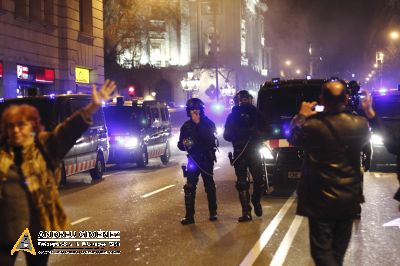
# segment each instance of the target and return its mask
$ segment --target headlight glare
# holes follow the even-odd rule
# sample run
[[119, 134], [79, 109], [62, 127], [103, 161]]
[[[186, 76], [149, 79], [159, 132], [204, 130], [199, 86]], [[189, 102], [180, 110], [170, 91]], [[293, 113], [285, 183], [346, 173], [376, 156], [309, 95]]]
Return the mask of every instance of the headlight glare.
[[260, 148], [259, 152], [262, 158], [267, 159], [274, 159], [274, 158], [272, 154], [272, 153], [268, 147], [264, 146]]
[[371, 139], [372, 144], [378, 146], [382, 146], [384, 145], [383, 140], [383, 139], [380, 135], [374, 134], [372, 134]]

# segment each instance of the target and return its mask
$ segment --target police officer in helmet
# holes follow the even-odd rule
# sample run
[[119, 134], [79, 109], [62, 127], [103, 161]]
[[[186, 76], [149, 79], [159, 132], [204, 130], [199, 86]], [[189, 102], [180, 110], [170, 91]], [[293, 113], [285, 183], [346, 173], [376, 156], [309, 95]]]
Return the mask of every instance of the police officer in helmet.
[[187, 182], [184, 186], [184, 196], [186, 212], [185, 216], [181, 221], [182, 225], [186, 225], [194, 223], [196, 189], [200, 173], [204, 183], [205, 190], [207, 194], [209, 213], [209, 221], [217, 221], [217, 213], [216, 190], [213, 178], [213, 173], [214, 161], [216, 161], [215, 153], [217, 146], [217, 141], [215, 136], [216, 128], [214, 123], [204, 115], [204, 104], [199, 98], [192, 98], [187, 101], [186, 107], [187, 115], [190, 119], [184, 123], [180, 130], [180, 135], [178, 145], [179, 150], [188, 152], [188, 162], [184, 173], [187, 178]]
[[263, 211], [260, 201], [266, 182], [259, 150], [262, 143], [262, 140], [266, 133], [266, 127], [263, 116], [252, 103], [253, 98], [246, 89], [237, 93], [234, 99], [235, 105], [227, 118], [223, 138], [228, 141], [233, 143], [234, 157], [231, 161], [234, 167], [237, 178], [236, 187], [239, 193], [239, 197], [242, 208], [242, 216], [237, 220], [240, 222], [252, 221], [250, 201], [250, 195], [249, 191], [250, 185], [248, 174], [249, 169], [254, 182], [253, 191], [251, 198], [255, 213], [258, 217], [262, 216]]

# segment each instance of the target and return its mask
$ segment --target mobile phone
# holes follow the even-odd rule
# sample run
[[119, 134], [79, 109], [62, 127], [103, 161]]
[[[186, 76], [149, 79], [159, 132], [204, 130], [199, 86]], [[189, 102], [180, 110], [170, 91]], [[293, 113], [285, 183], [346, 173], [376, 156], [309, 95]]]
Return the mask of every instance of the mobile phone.
[[314, 108], [315, 111], [318, 112], [323, 112], [324, 110], [324, 106], [322, 105], [316, 105]]

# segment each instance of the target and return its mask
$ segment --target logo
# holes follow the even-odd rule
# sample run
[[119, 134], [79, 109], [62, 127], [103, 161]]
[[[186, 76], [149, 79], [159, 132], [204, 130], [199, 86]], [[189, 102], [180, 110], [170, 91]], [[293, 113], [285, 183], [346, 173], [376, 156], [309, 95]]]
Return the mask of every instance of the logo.
[[11, 255], [12, 255], [17, 251], [22, 251], [31, 253], [32, 255], [36, 255], [36, 252], [33, 246], [31, 236], [27, 227], [22, 233], [18, 240], [11, 251]]

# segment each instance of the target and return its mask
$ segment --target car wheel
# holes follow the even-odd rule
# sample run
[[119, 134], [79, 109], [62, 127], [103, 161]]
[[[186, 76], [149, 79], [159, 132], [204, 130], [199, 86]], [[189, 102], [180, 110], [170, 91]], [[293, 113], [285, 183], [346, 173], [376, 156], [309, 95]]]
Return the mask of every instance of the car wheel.
[[148, 163], [148, 157], [147, 150], [145, 146], [143, 146], [140, 152], [140, 154], [136, 161], [137, 167], [142, 168], [144, 168]]
[[95, 166], [96, 167], [91, 170], [90, 169], [90, 174], [93, 180], [97, 180], [101, 179], [105, 170], [105, 164], [103, 155], [99, 152], [97, 155]]
[[168, 164], [171, 155], [169, 142], [167, 142], [166, 145], [165, 149], [164, 154], [160, 156], [161, 161], [164, 165]]
[[66, 173], [64, 161], [61, 166], [61, 179], [59, 183], [59, 186], [60, 188], [65, 186], [66, 184]]

